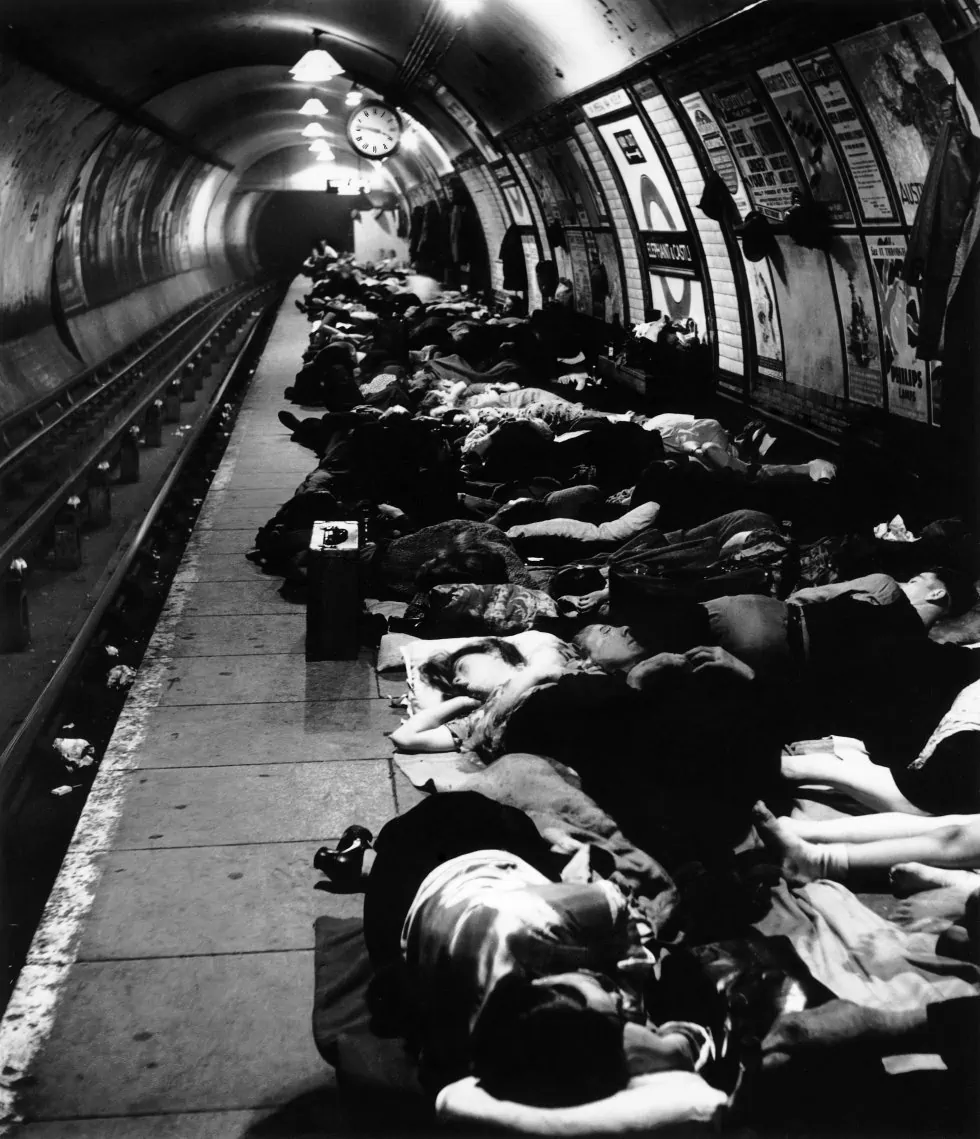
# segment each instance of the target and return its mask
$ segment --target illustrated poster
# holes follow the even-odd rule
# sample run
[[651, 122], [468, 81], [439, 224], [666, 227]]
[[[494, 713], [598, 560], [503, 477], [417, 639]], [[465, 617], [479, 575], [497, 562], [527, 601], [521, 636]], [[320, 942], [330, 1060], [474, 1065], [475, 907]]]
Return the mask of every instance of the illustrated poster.
[[548, 148], [549, 159], [556, 175], [571, 193], [579, 223], [584, 227], [593, 227], [602, 224], [592, 185], [586, 177], [580, 164], [572, 155], [572, 142], [563, 141]]
[[601, 125], [599, 130], [624, 182], [639, 229], [657, 231], [680, 231], [686, 228], [683, 216], [670, 182], [659, 156], [639, 116], [634, 115]]
[[780, 313], [787, 381], [792, 384], [844, 399], [842, 347], [836, 300], [825, 253], [796, 244], [790, 237], [777, 237], [785, 268], [785, 282], [778, 272], [774, 278]]
[[790, 63], [782, 62], [759, 70], [759, 75], [793, 145], [814, 199], [826, 206], [833, 224], [852, 225], [854, 220], [844, 181], [826, 131]]
[[728, 142], [705, 99], [701, 94], [695, 92], [683, 98], [681, 102], [703, 144], [713, 168], [722, 179], [731, 194], [741, 216], [749, 212], [751, 207], [735, 159]]
[[897, 235], [872, 235], [867, 238], [881, 314], [883, 367], [887, 379], [888, 409], [892, 413], [921, 422], [928, 422], [927, 365], [916, 357], [919, 301], [918, 289], [907, 285], [902, 274], [907, 245], [905, 238]]
[[897, 187], [906, 223], [913, 222], [930, 161], [945, 119], [945, 108], [953, 92], [952, 71], [942, 51], [937, 34], [926, 17], [920, 16], [879, 28], [839, 45], [839, 54], [873, 124]]
[[749, 193], [757, 209], [772, 218], [779, 220], [794, 203], [794, 198], [802, 189], [794, 160], [784, 144], [779, 128], [762, 101], [745, 81], [713, 88], [706, 94], [725, 131]]
[[781, 326], [773, 277], [768, 259], [750, 261], [743, 257], [743, 261], [751, 307], [752, 327], [755, 340], [758, 373], [766, 378], [781, 381], [786, 377]]
[[567, 234], [572, 271], [572, 279], [574, 287], [574, 303], [577, 311], [592, 316], [592, 298], [589, 257], [583, 233], [577, 230], [570, 230]]
[[806, 84], [822, 108], [846, 168], [850, 175], [862, 221], [869, 224], [895, 222], [897, 218], [889, 198], [883, 173], [867, 133], [862, 123], [836, 59], [829, 51], [825, 50], [797, 61]]
[[616, 244], [613, 235], [608, 233], [598, 233], [594, 235], [596, 243], [598, 258], [606, 268], [609, 290], [605, 303], [605, 308], [608, 319], [612, 319], [613, 315], [618, 314], [622, 320], [624, 312], [624, 305], [621, 274]]
[[853, 402], [876, 407], [883, 407], [885, 382], [881, 351], [882, 347], [875, 298], [875, 287], [863, 244], [858, 236], [840, 236], [833, 244], [831, 259], [843, 322], [845, 347], [844, 356], [848, 379], [848, 397]]
[[608, 209], [604, 197], [593, 170], [577, 138], [573, 137], [566, 140], [565, 144], [572, 158], [585, 180], [589, 188], [589, 199], [596, 214], [595, 225], [609, 225]]

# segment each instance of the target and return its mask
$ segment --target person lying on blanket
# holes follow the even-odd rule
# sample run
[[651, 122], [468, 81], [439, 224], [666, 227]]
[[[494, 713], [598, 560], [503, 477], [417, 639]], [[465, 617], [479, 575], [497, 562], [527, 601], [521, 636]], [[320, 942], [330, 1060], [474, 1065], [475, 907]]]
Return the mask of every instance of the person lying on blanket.
[[374, 847], [375, 858], [365, 883], [365, 942], [376, 974], [368, 998], [376, 1013], [399, 1012], [389, 1027], [418, 1046], [421, 1083], [431, 1093], [471, 1073], [497, 1098], [544, 1106], [566, 1106], [605, 1098], [624, 1088], [634, 1074], [699, 1068], [711, 1053], [711, 1035], [700, 1026], [683, 1021], [651, 1026], [643, 1009], [642, 990], [656, 959], [643, 943], [649, 929], [618, 887], [585, 867], [574, 882], [559, 880], [561, 862], [524, 813], [473, 792], [447, 792], [425, 800], [381, 829]]
[[763, 689], [755, 684], [752, 670], [717, 647], [699, 646], [682, 659], [685, 668], [666, 668], [640, 692], [575, 656], [570, 646], [550, 637], [529, 661], [507, 639], [483, 638], [451, 653], [438, 655], [420, 669], [422, 676], [449, 698], [408, 718], [389, 738], [404, 751], [468, 750], [489, 764], [505, 754], [522, 753], [549, 757], [578, 773], [584, 791], [632, 833], [643, 834], [649, 851], [669, 869], [686, 861], [725, 856], [748, 833], [754, 800], [778, 789], [780, 745]]
[[575, 649], [558, 638], [547, 634], [539, 634], [532, 651], [526, 653], [511, 641], [496, 636], [475, 640], [450, 653], [440, 653], [426, 661], [420, 669], [423, 679], [448, 697], [433, 708], [416, 713], [389, 736], [399, 750], [415, 752], [436, 752], [470, 748], [499, 754], [498, 745], [508, 716], [536, 687], [556, 680], [563, 675], [588, 668]]

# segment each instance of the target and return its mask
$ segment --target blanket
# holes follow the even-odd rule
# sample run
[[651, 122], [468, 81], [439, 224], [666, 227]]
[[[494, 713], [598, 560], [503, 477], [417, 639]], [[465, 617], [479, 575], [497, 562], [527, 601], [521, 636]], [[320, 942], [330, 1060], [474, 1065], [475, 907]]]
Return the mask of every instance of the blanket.
[[483, 769], [469, 757], [455, 753], [418, 756], [395, 755], [395, 762], [416, 786], [426, 791], [471, 790], [525, 812], [556, 850], [570, 852], [583, 845], [596, 845], [611, 854], [616, 867], [612, 877], [621, 887], [634, 893], [637, 903], [657, 933], [665, 930], [675, 910], [677, 895], [673, 882], [663, 867], [624, 836], [617, 823], [583, 792], [577, 775], [572, 770], [544, 757], [523, 753], [511, 753]]
[[[774, 891], [771, 911], [755, 928], [769, 936], [785, 935], [814, 978], [838, 997], [867, 1007], [903, 1010], [921, 1008], [932, 1003], [980, 993], [980, 967], [936, 955], [937, 934], [907, 931], [873, 912], [843, 885], [829, 881], [819, 881], [792, 888], [784, 882]], [[891, 1072], [943, 1066], [938, 1057], [889, 1057], [884, 1065]]]

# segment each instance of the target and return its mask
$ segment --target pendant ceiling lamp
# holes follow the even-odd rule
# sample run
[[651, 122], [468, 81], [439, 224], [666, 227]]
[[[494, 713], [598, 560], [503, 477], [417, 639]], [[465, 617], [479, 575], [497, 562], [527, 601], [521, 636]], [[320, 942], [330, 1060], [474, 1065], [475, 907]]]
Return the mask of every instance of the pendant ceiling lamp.
[[364, 97], [363, 92], [352, 89], [347, 95], [345, 100], [346, 106], [356, 106], [360, 104]]
[[333, 161], [335, 157], [334, 152], [331, 150], [319, 151], [315, 156], [316, 161]]
[[306, 101], [300, 109], [300, 113], [304, 115], [322, 117], [327, 116], [329, 112], [324, 104], [317, 97], [312, 97]]
[[311, 152], [315, 154], [319, 157], [325, 157], [328, 159], [334, 159], [335, 155], [331, 147], [323, 140], [315, 140], [313, 144], [309, 148]]
[[303, 128], [302, 133], [303, 137], [312, 138], [321, 138], [327, 136], [327, 132], [322, 125], [316, 122], [311, 122]]
[[306, 52], [290, 71], [291, 76], [298, 82], [322, 82], [343, 74], [344, 70], [330, 54], [319, 46], [319, 40], [324, 33], [314, 29], [314, 48]]

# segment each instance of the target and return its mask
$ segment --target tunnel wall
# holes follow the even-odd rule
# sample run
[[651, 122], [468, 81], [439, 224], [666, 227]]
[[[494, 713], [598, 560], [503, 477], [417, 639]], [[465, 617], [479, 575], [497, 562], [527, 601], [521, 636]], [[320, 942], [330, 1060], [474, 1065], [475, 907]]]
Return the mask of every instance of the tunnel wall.
[[145, 128], [131, 126], [97, 104], [12, 59], [4, 58], [0, 67], [0, 101], [8, 112], [0, 122], [0, 261], [3, 284], [0, 323], [0, 418], [16, 412], [62, 384], [71, 376], [116, 352], [185, 306], [255, 270], [255, 260], [247, 246], [231, 250], [222, 217], [211, 219], [211, 208], [230, 172], [210, 166]]

